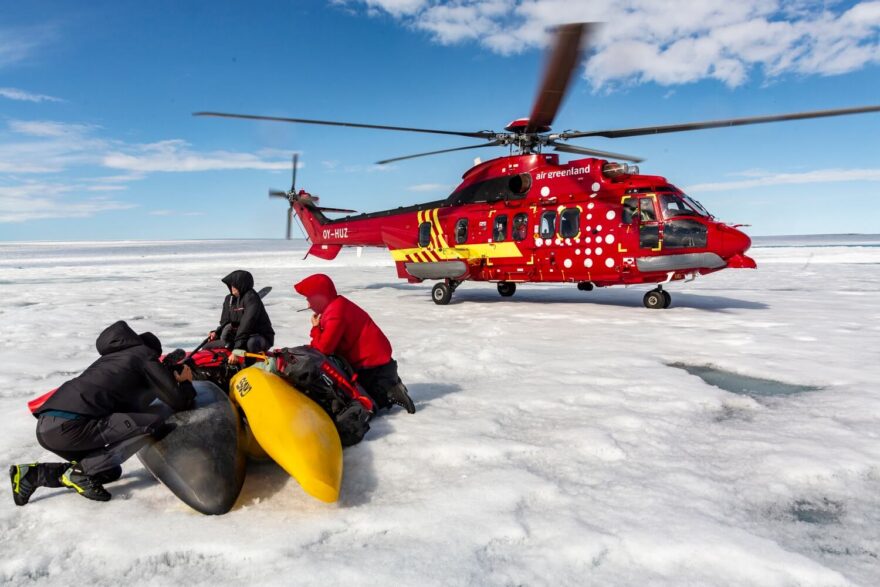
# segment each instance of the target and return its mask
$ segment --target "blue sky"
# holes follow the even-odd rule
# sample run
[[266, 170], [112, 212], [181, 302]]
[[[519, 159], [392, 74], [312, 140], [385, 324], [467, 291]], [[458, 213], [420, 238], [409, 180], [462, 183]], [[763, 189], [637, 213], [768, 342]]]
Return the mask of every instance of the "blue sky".
[[[504, 149], [467, 151], [376, 167], [373, 162], [388, 157], [471, 144], [464, 138], [353, 129], [192, 118], [192, 111], [213, 110], [458, 130], [501, 130], [510, 120], [528, 115], [538, 82], [548, 28], [557, 23], [586, 20], [605, 22], [553, 128], [595, 130], [880, 103], [880, 2], [662, 1], [463, 0], [447, 3], [428, 0], [193, 2], [80, 1], [0, 2], [0, 240], [259, 238], [284, 236], [285, 202], [267, 198], [268, 188], [288, 188], [291, 152], [300, 152], [299, 185], [321, 196], [323, 204], [367, 211], [443, 198], [477, 157], [504, 155]], [[663, 176], [690, 192], [721, 220], [751, 225], [751, 235], [878, 232], [869, 206], [880, 185], [880, 114], [623, 139], [580, 141], [585, 146], [643, 156], [642, 171]]]

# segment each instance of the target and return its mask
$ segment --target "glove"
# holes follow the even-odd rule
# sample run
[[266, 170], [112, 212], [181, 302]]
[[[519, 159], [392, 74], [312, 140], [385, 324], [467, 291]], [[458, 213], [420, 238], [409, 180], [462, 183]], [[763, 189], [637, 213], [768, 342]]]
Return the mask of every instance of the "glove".
[[276, 375], [281, 375], [280, 370], [279, 371], [276, 357], [272, 356], [267, 356], [267, 360], [256, 363], [254, 366], [267, 372]]
[[398, 381], [396, 385], [388, 391], [387, 396], [390, 403], [401, 406], [410, 414], [414, 414], [416, 410], [412, 400], [408, 394], [408, 390], [402, 382]]

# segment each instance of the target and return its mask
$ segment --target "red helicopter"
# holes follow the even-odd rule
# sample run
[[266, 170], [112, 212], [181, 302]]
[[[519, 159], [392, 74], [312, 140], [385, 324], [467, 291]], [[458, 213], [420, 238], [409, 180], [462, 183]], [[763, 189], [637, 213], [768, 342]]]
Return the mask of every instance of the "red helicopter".
[[[655, 283], [659, 285], [644, 295], [643, 304], [650, 309], [668, 308], [672, 298], [662, 285], [673, 281], [688, 280], [727, 268], [756, 268], [756, 262], [745, 254], [752, 240], [737, 227], [716, 220], [702, 205], [660, 176], [641, 175], [637, 166], [615, 161], [641, 162], [640, 158], [566, 144], [569, 139], [597, 136], [616, 138], [880, 111], [880, 106], [872, 106], [615, 130], [549, 132], [581, 57], [585, 40], [594, 25], [581, 23], [559, 26], [530, 117], [512, 121], [503, 132], [486, 131], [466, 132], [202, 111], [195, 115], [453, 135], [482, 139], [485, 143], [387, 159], [378, 164], [481, 147], [508, 147], [511, 155], [476, 164], [464, 174], [462, 183], [445, 199], [396, 209], [354, 215], [352, 210], [319, 207], [317, 197], [296, 188], [296, 157], [290, 191], [270, 191], [270, 195], [288, 199], [288, 239], [293, 212], [301, 219], [312, 246], [307, 253], [331, 261], [344, 246], [387, 246], [396, 262], [398, 276], [412, 282], [440, 280], [431, 290], [434, 303], [447, 305], [457, 287], [466, 280], [496, 282], [500, 296], [513, 296], [519, 282], [570, 282], [585, 291], [604, 286]], [[545, 147], [587, 157], [560, 163], [559, 155], [541, 153]], [[330, 219], [324, 213], [348, 213], [344, 218]]]

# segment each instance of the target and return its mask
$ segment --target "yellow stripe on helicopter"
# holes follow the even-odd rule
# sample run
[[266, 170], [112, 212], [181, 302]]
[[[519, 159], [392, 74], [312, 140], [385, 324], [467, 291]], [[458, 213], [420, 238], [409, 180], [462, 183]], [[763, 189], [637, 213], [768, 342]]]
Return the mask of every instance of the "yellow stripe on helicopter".
[[516, 243], [512, 242], [449, 245], [445, 238], [439, 218], [439, 208], [417, 213], [417, 221], [420, 226], [424, 222], [431, 222], [431, 243], [426, 247], [419, 247], [390, 250], [393, 261], [408, 261], [416, 259], [421, 261], [432, 262], [450, 260], [470, 260], [523, 257], [523, 255]]

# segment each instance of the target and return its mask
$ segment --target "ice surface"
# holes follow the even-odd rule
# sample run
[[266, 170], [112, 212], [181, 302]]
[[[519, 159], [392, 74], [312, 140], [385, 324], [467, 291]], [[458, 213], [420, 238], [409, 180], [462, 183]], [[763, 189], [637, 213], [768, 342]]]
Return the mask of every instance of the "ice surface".
[[[0, 243], [0, 415], [4, 416], [0, 461], [8, 464], [50, 457], [37, 444], [25, 402], [71, 377], [95, 359], [95, 335], [112, 320], [127, 319], [137, 331], [152, 330], [170, 347], [193, 348], [217, 322], [224, 289], [218, 278], [242, 267], [274, 290], [265, 300], [282, 346], [304, 343], [309, 317], [290, 285], [314, 271], [329, 273], [344, 294], [369, 311], [388, 335], [419, 412], [411, 417], [398, 409], [376, 420], [364, 443], [346, 450], [341, 501], [333, 506], [316, 502], [273, 463], [251, 463], [239, 504], [225, 517], [205, 517], [187, 508], [132, 460], [104, 505], [62, 491], [41, 489], [27, 507], [15, 508], [8, 493], [0, 502], [0, 583], [20, 584], [529, 585], [880, 585], [880, 249], [877, 238], [755, 241], [759, 270], [728, 270], [685, 285], [672, 284], [673, 308], [652, 312], [641, 307], [642, 288], [577, 291], [573, 285], [525, 285], [510, 299], [500, 299], [493, 284], [464, 284], [446, 308], [430, 302], [430, 284], [413, 285], [397, 280], [388, 254], [382, 250], [344, 251], [336, 261], [303, 260], [304, 244], [274, 241], [123, 243]], [[715, 387], [670, 363], [712, 367], [732, 374], [821, 389], [763, 402]]]
[[679, 368], [699, 377], [709, 384], [734, 393], [746, 395], [757, 398], [780, 396], [819, 390], [819, 387], [806, 385], [795, 385], [768, 379], [747, 376], [718, 369], [710, 365], [689, 365], [685, 363], [675, 362], [668, 366]]

